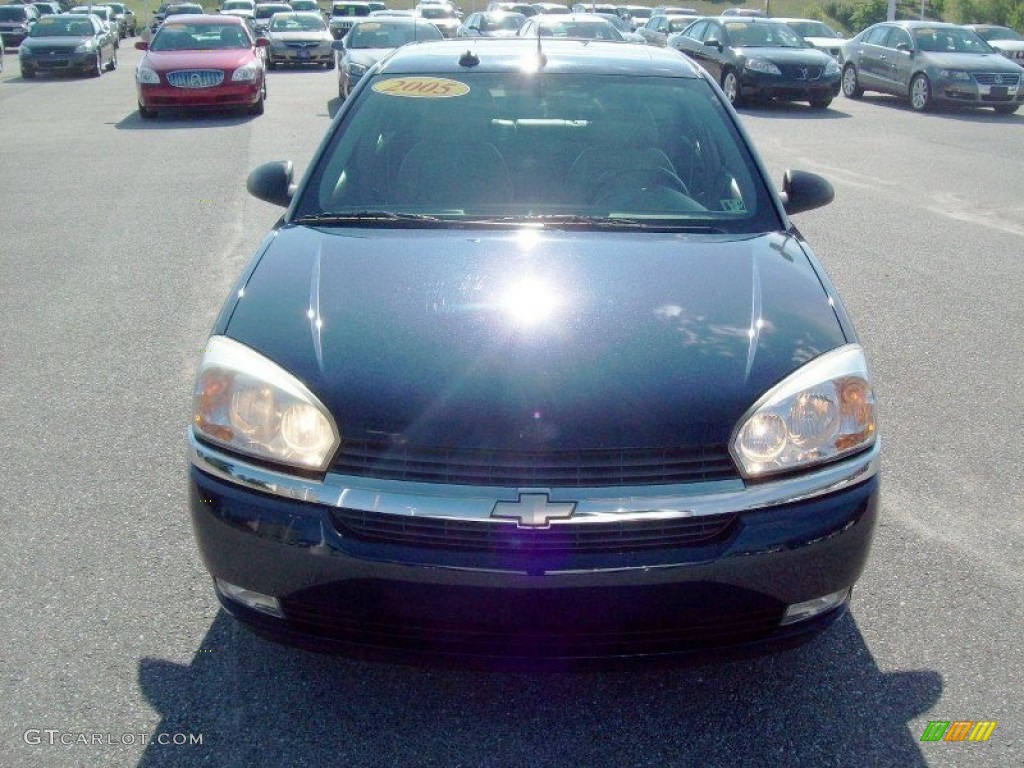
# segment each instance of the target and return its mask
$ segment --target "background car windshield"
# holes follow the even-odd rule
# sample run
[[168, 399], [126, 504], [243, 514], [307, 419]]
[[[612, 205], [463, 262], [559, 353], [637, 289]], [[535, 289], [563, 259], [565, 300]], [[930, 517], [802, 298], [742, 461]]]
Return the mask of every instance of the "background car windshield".
[[916, 48], [923, 51], [934, 52], [973, 53], [990, 53], [994, 50], [973, 31], [959, 27], [919, 28], [913, 30]]
[[418, 12], [423, 18], [434, 19], [455, 18], [455, 13], [451, 8], [441, 7], [427, 6], [419, 8]]
[[271, 17], [275, 14], [289, 12], [291, 11], [291, 7], [286, 5], [264, 5], [262, 6], [257, 6], [255, 13], [254, 12], [255, 18], [262, 19], [266, 19]]
[[349, 34], [346, 39], [346, 47], [350, 49], [362, 49], [397, 48], [408, 43], [418, 40], [428, 40], [441, 39], [443, 35], [432, 25], [424, 23], [419, 25], [405, 24], [390, 24], [386, 22], [364, 22], [356, 26]]
[[840, 37], [837, 33], [824, 23], [815, 21], [795, 21], [793, 22], [787, 22], [787, 26], [795, 30], [803, 37], [827, 38], [840, 39]]
[[667, 226], [702, 226], [736, 233], [779, 229], [779, 221], [761, 176], [725, 106], [703, 79], [564, 74], [462, 72], [443, 76], [376, 76], [353, 104], [319, 160], [297, 205], [296, 216], [368, 211], [423, 214], [459, 220], [493, 216], [511, 220], [541, 216], [621, 218], [668, 221]]
[[564, 21], [552, 20], [539, 24], [539, 35], [549, 37], [609, 40], [623, 40], [621, 34], [608, 23], [603, 20], [599, 22], [575, 21]]
[[221, 10], [247, 10], [251, 11], [255, 8], [252, 3], [245, 0], [228, 0], [221, 6]]
[[22, 21], [26, 19], [28, 14], [22, 6], [0, 6], [0, 21]]
[[365, 5], [335, 5], [332, 9], [332, 16], [342, 17], [353, 16], [367, 16], [370, 11], [369, 7]]
[[252, 47], [251, 42], [246, 33], [240, 25], [165, 23], [156, 34], [150, 46], [152, 51], [208, 50]]
[[1024, 36], [1011, 29], [1003, 27], [997, 27], [993, 28], [983, 29], [977, 31], [980, 37], [987, 41], [998, 41], [1002, 40], [1015, 41], [1024, 41]]
[[524, 17], [520, 14], [496, 13], [498, 14], [487, 14], [481, 20], [479, 26], [480, 31], [494, 31], [503, 30], [515, 32], [522, 24]]
[[312, 16], [276, 16], [271, 23], [270, 29], [277, 32], [296, 32], [307, 31], [326, 30], [326, 25], [323, 20]]
[[729, 21], [724, 24], [729, 36], [730, 44], [735, 47], [788, 47], [797, 48], [806, 47], [802, 38], [787, 25], [779, 23], [738, 22]]
[[93, 36], [94, 30], [92, 22], [87, 19], [57, 16], [48, 16], [36, 22], [28, 36], [33, 37], [68, 36], [75, 37]]

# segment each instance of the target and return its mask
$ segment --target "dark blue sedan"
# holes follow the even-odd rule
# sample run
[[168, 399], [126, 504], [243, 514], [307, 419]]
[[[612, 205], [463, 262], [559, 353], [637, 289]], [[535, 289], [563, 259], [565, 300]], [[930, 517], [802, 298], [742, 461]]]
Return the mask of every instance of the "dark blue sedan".
[[261, 634], [282, 641], [350, 653], [550, 667], [609, 659], [759, 652], [799, 643], [843, 614], [867, 557], [878, 511], [879, 455], [874, 396], [864, 352], [829, 278], [787, 215], [828, 203], [833, 191], [824, 178], [787, 171], [781, 194], [773, 189], [732, 108], [707, 74], [672, 50], [590, 41], [464, 40], [411, 44], [373, 66], [343, 105], [297, 189], [288, 162], [264, 164], [249, 176], [250, 193], [288, 208], [231, 290], [199, 362], [189, 436], [191, 509], [198, 546], [224, 608]]

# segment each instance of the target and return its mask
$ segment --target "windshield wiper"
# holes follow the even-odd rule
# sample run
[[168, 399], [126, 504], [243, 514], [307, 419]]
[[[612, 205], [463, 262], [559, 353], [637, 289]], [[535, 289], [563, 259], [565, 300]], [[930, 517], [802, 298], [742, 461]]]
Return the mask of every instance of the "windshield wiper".
[[312, 214], [301, 216], [291, 220], [295, 224], [318, 225], [364, 223], [425, 223], [432, 224], [449, 223], [445, 220], [434, 216], [422, 214], [402, 213], [380, 210], [359, 210], [360, 211]]
[[575, 214], [545, 214], [510, 217], [499, 217], [480, 219], [474, 219], [462, 223], [483, 224], [537, 224], [578, 228], [596, 228], [620, 230], [640, 229], [647, 230], [710, 234], [721, 234], [724, 230], [704, 224], [696, 224], [675, 222], [670, 219], [644, 219], [629, 217], [605, 216], [591, 216]]

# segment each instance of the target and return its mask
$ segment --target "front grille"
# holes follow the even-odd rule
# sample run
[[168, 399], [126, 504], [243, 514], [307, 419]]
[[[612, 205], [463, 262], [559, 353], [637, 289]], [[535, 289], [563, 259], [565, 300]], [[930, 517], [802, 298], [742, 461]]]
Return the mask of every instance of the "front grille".
[[552, 522], [548, 528], [521, 528], [514, 522], [428, 518], [388, 514], [342, 508], [330, 511], [334, 524], [341, 535], [367, 541], [433, 549], [526, 554], [569, 553], [577, 554], [618, 553], [707, 545], [724, 540], [732, 533], [737, 519], [736, 515], [720, 515], [708, 517], [660, 519], [616, 522]]
[[169, 84], [175, 87], [195, 89], [215, 87], [223, 82], [224, 72], [220, 70], [183, 70], [168, 73], [167, 78]]
[[802, 80], [811, 81], [820, 79], [823, 69], [821, 66], [811, 66], [805, 67], [788, 65], [781, 68], [782, 72], [785, 77], [796, 80]]
[[777, 629], [786, 606], [776, 601], [738, 588], [706, 583], [695, 583], [637, 587], [550, 589], [520, 589], [387, 583], [358, 580], [311, 589], [281, 600], [285, 615], [303, 631], [368, 647], [424, 653], [484, 656], [492, 658], [543, 658], [599, 657], [695, 650], [765, 639]]
[[1016, 74], [1002, 73], [974, 73], [973, 76], [977, 83], [984, 85], [990, 85], [1015, 86], [1019, 84], [1020, 80], [1020, 75]]
[[333, 471], [356, 476], [434, 483], [509, 486], [590, 487], [691, 483], [737, 478], [735, 467], [725, 445], [639, 449], [540, 452], [476, 449], [436, 448], [395, 445], [386, 442], [348, 439], [344, 440], [332, 467]]
[[288, 48], [299, 49], [312, 49], [318, 47], [319, 43], [315, 41], [310, 42], [287, 42], [286, 45]]

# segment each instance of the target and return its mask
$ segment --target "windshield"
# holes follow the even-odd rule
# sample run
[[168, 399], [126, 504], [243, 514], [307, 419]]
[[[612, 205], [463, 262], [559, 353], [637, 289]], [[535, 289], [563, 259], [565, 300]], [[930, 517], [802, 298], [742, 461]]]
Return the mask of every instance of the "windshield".
[[781, 225], [759, 172], [725, 106], [705, 80], [650, 76], [464, 72], [441, 76], [376, 76], [355, 102], [321, 154], [297, 203], [296, 217], [376, 217], [383, 221], [418, 215], [443, 221], [491, 224], [525, 221], [629, 222], [673, 228], [749, 232], [777, 229]]
[[771, 47], [802, 48], [807, 46], [802, 38], [787, 25], [780, 23], [769, 23], [730, 21], [723, 24], [729, 35], [730, 45], [736, 47]]
[[92, 37], [95, 33], [93, 24], [89, 19], [77, 18], [70, 16], [47, 16], [37, 21], [30, 31], [29, 36], [34, 37], [66, 36], [73, 37]]
[[297, 0], [290, 5], [295, 11], [312, 11], [319, 12], [319, 5], [313, 0]]
[[990, 28], [985, 28], [977, 30], [978, 35], [987, 41], [998, 41], [1002, 40], [1011, 41], [1024, 41], [1024, 37], [1012, 29], [1001, 27], [994, 27]]
[[221, 6], [221, 10], [247, 10], [251, 11], [254, 10], [254, 4], [245, 0], [228, 0]]
[[17, 6], [0, 6], [0, 20], [5, 21], [24, 21], [27, 17], [27, 13], [23, 7]]
[[346, 38], [346, 49], [384, 49], [397, 48], [408, 43], [418, 40], [428, 40], [441, 39], [442, 35], [433, 25], [425, 23], [417, 24], [378, 22], [374, 21], [357, 24]]
[[326, 31], [326, 24], [321, 18], [311, 15], [295, 15], [279, 14], [274, 17], [270, 26], [271, 30], [277, 32]]
[[453, 10], [447, 7], [439, 6], [425, 6], [418, 9], [418, 13], [421, 17], [429, 19], [442, 19], [455, 18], [455, 14]]
[[915, 45], [918, 50], [930, 52], [965, 53], [992, 53], [992, 48], [974, 32], [962, 27], [938, 27], [936, 28], [917, 28], [913, 29]]
[[369, 15], [370, 11], [369, 6], [365, 5], [335, 5], [332, 9], [331, 15], [341, 17], [359, 16], [364, 17]]
[[204, 12], [201, 6], [191, 5], [183, 5], [179, 6], [169, 6], [167, 13], [169, 16], [176, 15], [194, 15], [203, 14]]
[[841, 39], [839, 35], [824, 23], [815, 21], [793, 21], [786, 24], [804, 37]]
[[160, 28], [150, 44], [150, 51], [206, 51], [226, 49], [247, 48], [252, 47], [252, 42], [247, 33], [241, 25], [233, 24], [192, 24], [180, 22], [166, 23]]
[[479, 26], [480, 31], [505, 31], [516, 32], [525, 20], [523, 14], [498, 12], [499, 13], [489, 13], [483, 16], [480, 21]]
[[278, 13], [287, 13], [291, 11], [291, 7], [286, 5], [257, 5], [254, 15], [257, 19], [267, 19]]

